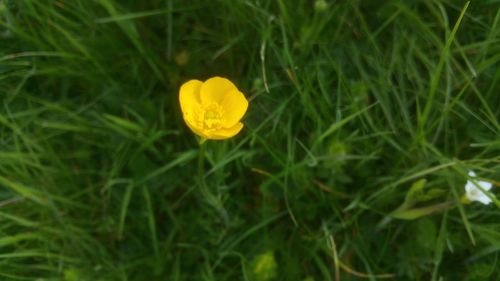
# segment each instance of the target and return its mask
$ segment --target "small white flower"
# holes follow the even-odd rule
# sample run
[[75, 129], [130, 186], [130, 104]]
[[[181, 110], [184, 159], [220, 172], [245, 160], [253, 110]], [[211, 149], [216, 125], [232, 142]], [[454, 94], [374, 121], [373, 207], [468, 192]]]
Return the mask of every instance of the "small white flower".
[[[475, 185], [479, 186], [486, 191], [488, 191], [492, 188], [492, 184], [488, 182], [472, 179], [477, 177], [474, 171], [469, 171], [469, 174], [468, 174], [471, 179], [467, 181], [467, 182], [465, 186], [466, 196], [468, 200], [481, 202], [483, 204], [487, 205], [493, 201], [481, 190]], [[494, 195], [490, 193], [491, 196], [495, 196]]]

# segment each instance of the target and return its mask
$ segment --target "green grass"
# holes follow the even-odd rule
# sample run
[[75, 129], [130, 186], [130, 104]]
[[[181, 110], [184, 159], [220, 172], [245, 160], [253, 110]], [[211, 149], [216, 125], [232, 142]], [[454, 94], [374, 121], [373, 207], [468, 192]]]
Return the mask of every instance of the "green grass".
[[[416, 0], [377, 1], [243, 0], [188, 1], [180, 0], [0, 0], [0, 280], [63, 280], [67, 281], [144, 280], [268, 281], [273, 280], [449, 280], [500, 280], [500, 200], [488, 205], [462, 202], [468, 170], [475, 170], [482, 179], [497, 182], [492, 192], [500, 199], [500, 1]], [[228, 76], [245, 94], [250, 102], [243, 131], [230, 141], [207, 141], [202, 149], [182, 120], [177, 92], [183, 81]]]

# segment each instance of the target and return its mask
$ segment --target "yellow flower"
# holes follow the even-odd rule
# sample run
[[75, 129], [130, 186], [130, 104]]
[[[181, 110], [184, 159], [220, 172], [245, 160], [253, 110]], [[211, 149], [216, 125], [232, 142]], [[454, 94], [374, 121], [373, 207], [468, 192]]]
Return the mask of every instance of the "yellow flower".
[[266, 281], [271, 280], [275, 278], [277, 274], [277, 268], [278, 266], [272, 251], [268, 251], [254, 258], [253, 263], [253, 271], [256, 280], [262, 281]]
[[219, 77], [214, 77], [203, 82], [196, 80], [191, 80], [183, 84], [180, 89], [179, 96], [180, 104], [184, 119], [189, 128], [195, 133], [205, 139], [226, 139], [234, 136], [244, 127], [240, 120], [248, 109], [248, 101], [232, 82], [225, 78]]

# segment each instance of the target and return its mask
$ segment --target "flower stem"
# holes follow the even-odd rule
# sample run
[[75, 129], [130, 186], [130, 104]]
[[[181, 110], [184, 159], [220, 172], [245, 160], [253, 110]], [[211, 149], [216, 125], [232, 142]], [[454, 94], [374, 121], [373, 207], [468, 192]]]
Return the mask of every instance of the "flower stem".
[[205, 173], [205, 161], [206, 145], [203, 139], [200, 143], [199, 151], [198, 166], [198, 181], [201, 193], [205, 200], [207, 200], [207, 203], [218, 211], [225, 222], [226, 226], [229, 224], [229, 216], [221, 201], [218, 197], [211, 193], [206, 182]]
[[465, 204], [468, 205], [466, 204], [471, 204], [471, 202], [467, 197], [466, 195], [462, 195], [464, 196], [460, 197], [460, 202], [461, 204]]

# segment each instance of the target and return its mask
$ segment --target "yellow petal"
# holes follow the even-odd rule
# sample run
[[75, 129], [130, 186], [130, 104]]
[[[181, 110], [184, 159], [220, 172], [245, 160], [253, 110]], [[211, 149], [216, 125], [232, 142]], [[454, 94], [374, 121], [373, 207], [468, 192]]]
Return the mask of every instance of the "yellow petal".
[[238, 91], [231, 91], [226, 94], [224, 98], [220, 104], [224, 110], [222, 124], [223, 128], [230, 128], [236, 125], [240, 120], [243, 116], [247, 110], [248, 106], [248, 101], [242, 93]]
[[194, 116], [193, 116], [195, 109], [199, 106], [201, 102], [200, 97], [200, 90], [203, 83], [198, 80], [190, 80], [182, 85], [179, 92], [179, 98], [181, 109], [183, 113], [184, 119], [193, 120]]
[[200, 91], [201, 99], [201, 103], [206, 104], [215, 103], [220, 104], [223, 100], [226, 94], [231, 91], [237, 91], [236, 86], [229, 80], [225, 78], [219, 77], [214, 77], [205, 81], [201, 87]]
[[192, 124], [190, 119], [188, 119], [184, 118], [185, 122], [187, 125], [191, 130], [192, 131], [199, 136], [204, 138], [209, 139], [209, 136], [205, 133], [203, 129], [200, 129], [196, 127], [196, 126]]
[[236, 125], [230, 128], [217, 130], [218, 131], [212, 132], [210, 133], [207, 138], [208, 139], [220, 140], [230, 138], [234, 136], [240, 132], [243, 127], [243, 124], [241, 123], [237, 123]]

